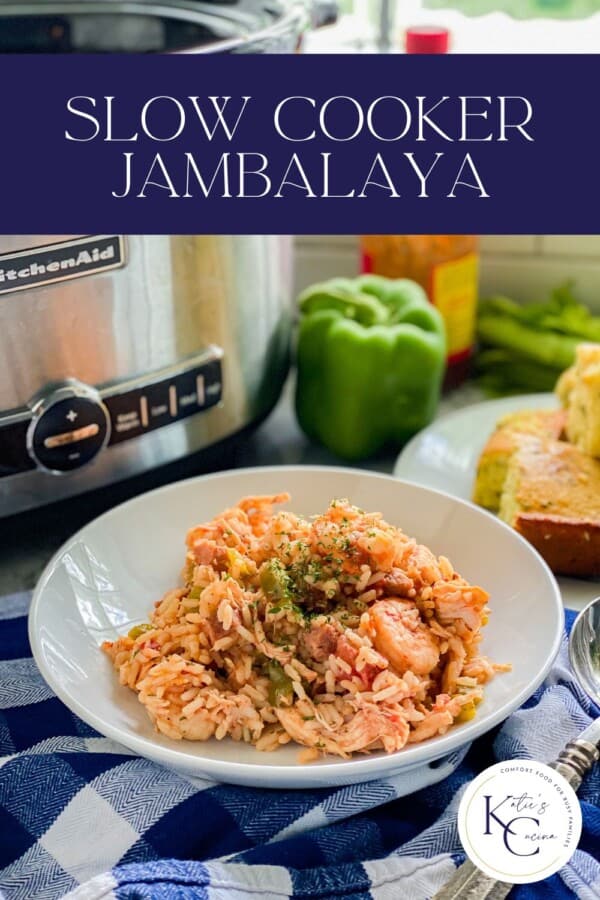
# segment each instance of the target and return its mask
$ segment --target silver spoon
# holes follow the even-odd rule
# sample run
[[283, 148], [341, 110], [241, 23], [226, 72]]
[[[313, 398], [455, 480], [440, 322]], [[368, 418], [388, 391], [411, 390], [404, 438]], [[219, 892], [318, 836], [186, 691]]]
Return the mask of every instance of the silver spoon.
[[576, 679], [587, 695], [596, 705], [600, 707], [600, 596], [592, 601], [580, 612], [575, 621], [572, 628], [569, 641], [569, 660]]
[[[591, 700], [600, 708], [600, 597], [596, 597], [582, 610], [574, 621], [569, 638], [569, 660], [576, 680]], [[440, 891], [435, 894], [433, 900], [504, 900], [514, 885], [498, 881], [486, 875], [467, 858]], [[555, 761], [549, 766], [562, 774], [574, 790], [578, 789], [587, 773], [600, 758], [600, 717], [598, 717], [576, 738], [568, 742]]]

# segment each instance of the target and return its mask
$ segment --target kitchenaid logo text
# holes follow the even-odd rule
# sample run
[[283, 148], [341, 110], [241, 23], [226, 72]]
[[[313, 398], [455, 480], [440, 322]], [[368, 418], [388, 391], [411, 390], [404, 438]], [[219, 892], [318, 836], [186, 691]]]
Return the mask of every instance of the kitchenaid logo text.
[[[492, 196], [491, 174], [484, 171], [475, 148], [484, 143], [533, 142], [533, 105], [527, 97], [518, 95], [480, 96], [378, 96], [366, 103], [352, 96], [338, 95], [319, 100], [312, 96], [297, 95], [283, 97], [268, 111], [251, 96], [151, 96], [138, 109], [125, 108], [116, 96], [78, 96], [67, 99], [68, 126], [63, 133], [66, 141], [82, 144], [98, 141], [111, 145], [115, 176], [110, 193], [116, 199], [160, 197], [182, 199], [215, 197], [233, 199], [298, 196], [307, 198], [348, 199], [381, 196], [392, 199], [441, 197], [486, 199]], [[344, 150], [356, 141], [361, 146], [361, 165], [348, 166]], [[275, 139], [278, 153], [265, 154], [249, 142], [262, 136], [271, 148]]]
[[124, 242], [122, 235], [93, 236], [42, 247], [31, 248], [14, 253], [0, 255], [0, 294], [71, 279], [105, 270], [109, 270], [123, 265], [125, 261]]

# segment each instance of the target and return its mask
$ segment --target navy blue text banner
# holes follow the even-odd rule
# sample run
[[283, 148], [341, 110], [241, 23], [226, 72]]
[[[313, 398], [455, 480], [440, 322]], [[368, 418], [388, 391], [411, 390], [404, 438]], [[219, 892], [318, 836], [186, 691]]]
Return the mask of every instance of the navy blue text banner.
[[16, 56], [0, 56], [1, 176], [1, 232], [6, 233], [430, 233], [594, 233], [600, 229], [599, 120], [595, 93], [600, 80], [600, 55], [307, 56]]

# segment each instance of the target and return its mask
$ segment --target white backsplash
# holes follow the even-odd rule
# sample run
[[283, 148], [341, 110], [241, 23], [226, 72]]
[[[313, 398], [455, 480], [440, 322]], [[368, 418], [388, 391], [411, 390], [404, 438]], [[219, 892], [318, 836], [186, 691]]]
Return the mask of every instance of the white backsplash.
[[[511, 235], [507, 236], [482, 236], [481, 241], [481, 296], [502, 293], [519, 300], [527, 301], [545, 297], [550, 289], [565, 280], [572, 279], [575, 283], [578, 297], [600, 314], [600, 236]], [[313, 282], [337, 275], [352, 276], [358, 272], [359, 262], [358, 242], [355, 236], [312, 235], [296, 237], [296, 286], [298, 290]]]

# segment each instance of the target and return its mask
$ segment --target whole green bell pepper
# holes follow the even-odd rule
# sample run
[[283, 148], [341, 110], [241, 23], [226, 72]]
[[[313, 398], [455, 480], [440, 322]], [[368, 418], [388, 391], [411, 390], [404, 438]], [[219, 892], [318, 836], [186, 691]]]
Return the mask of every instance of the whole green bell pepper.
[[437, 407], [444, 372], [446, 346], [443, 320], [420, 286], [411, 280], [392, 280], [373, 275], [367, 275], [354, 279], [333, 279], [306, 289], [299, 298], [301, 315], [297, 351], [297, 369], [296, 410], [299, 423], [308, 437], [323, 444], [334, 453], [349, 460], [358, 460], [372, 455], [387, 445], [401, 445], [432, 420]]

